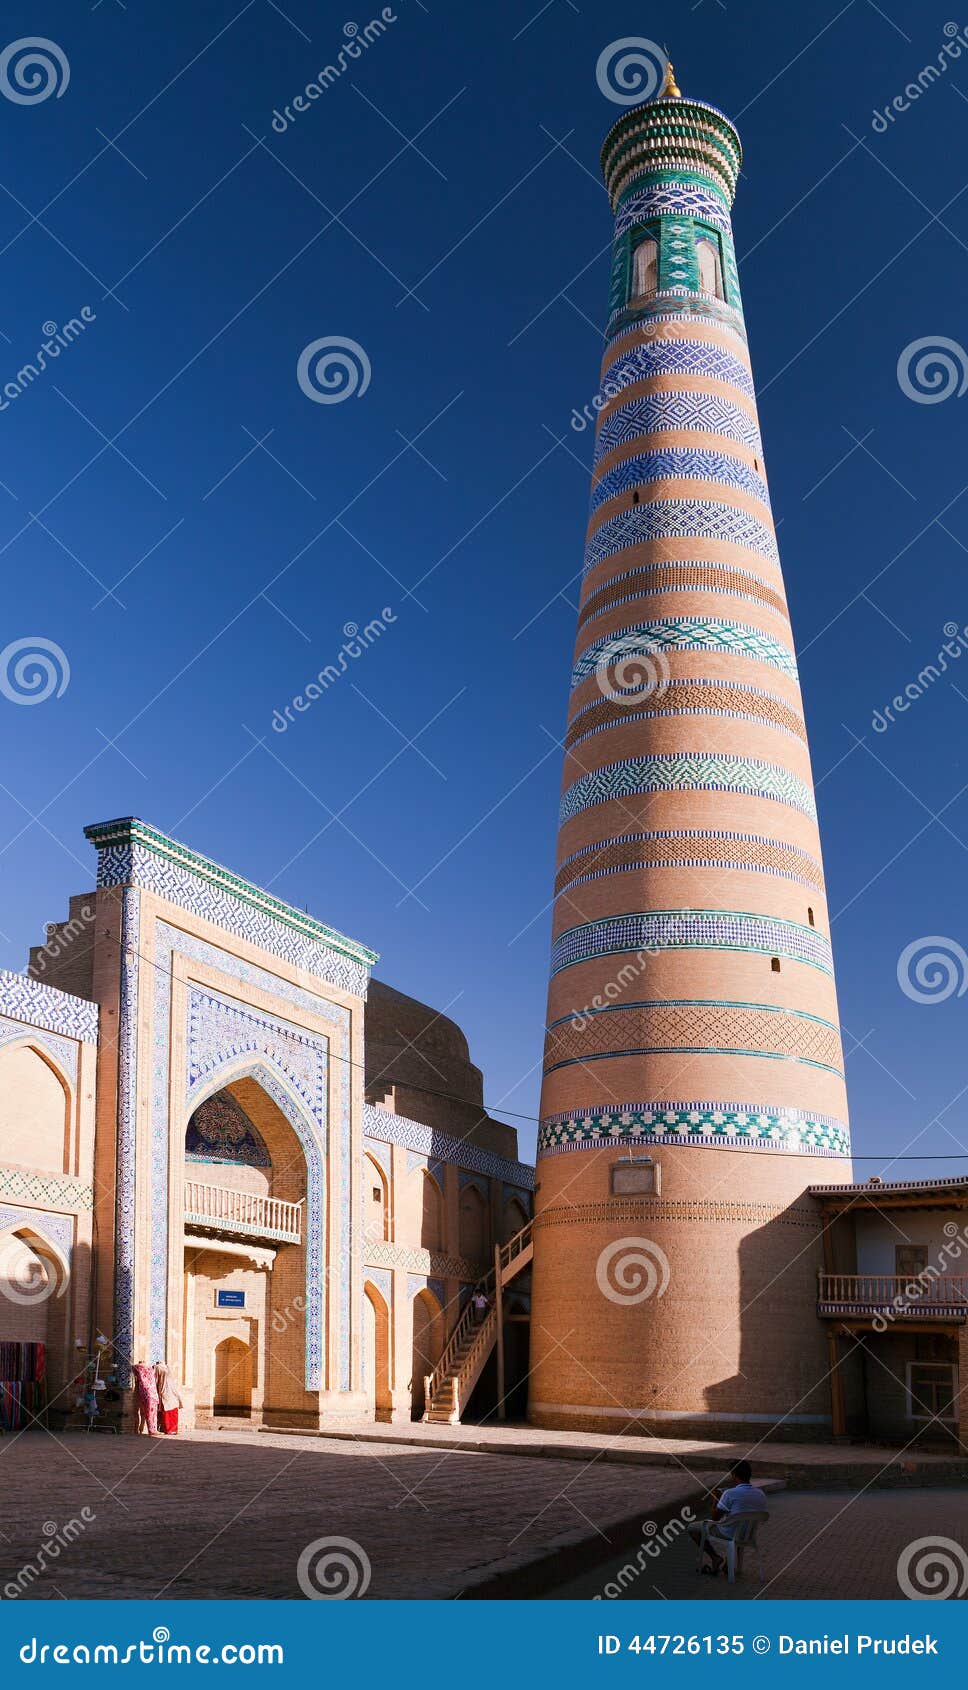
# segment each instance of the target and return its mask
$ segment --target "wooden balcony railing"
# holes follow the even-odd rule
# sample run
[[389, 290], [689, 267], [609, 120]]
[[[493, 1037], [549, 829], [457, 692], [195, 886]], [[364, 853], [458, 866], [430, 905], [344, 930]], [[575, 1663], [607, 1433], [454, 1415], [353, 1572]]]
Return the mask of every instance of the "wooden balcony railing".
[[823, 1315], [854, 1314], [883, 1315], [891, 1319], [917, 1316], [965, 1318], [968, 1314], [968, 1275], [942, 1274], [928, 1268], [913, 1276], [838, 1274], [819, 1272], [818, 1312]]
[[185, 1221], [208, 1229], [251, 1237], [260, 1237], [285, 1242], [300, 1243], [302, 1233], [302, 1204], [186, 1179], [185, 1188]]

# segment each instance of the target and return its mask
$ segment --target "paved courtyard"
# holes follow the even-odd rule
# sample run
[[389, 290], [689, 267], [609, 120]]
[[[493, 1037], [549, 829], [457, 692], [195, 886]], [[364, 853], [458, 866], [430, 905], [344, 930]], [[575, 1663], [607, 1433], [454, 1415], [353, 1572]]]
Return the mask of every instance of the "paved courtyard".
[[[309, 1584], [357, 1577], [369, 1568], [369, 1598], [472, 1597], [478, 1585], [502, 1577], [500, 1594], [590, 1597], [635, 1556], [643, 1520], [664, 1522], [718, 1478], [723, 1467], [633, 1467], [609, 1461], [511, 1455], [222, 1430], [168, 1441], [36, 1432], [0, 1439], [0, 1594], [47, 1600], [70, 1598], [297, 1598], [307, 1593], [296, 1572], [306, 1549]], [[897, 1553], [915, 1537], [939, 1533], [968, 1544], [968, 1491], [937, 1488], [869, 1493], [853, 1502], [848, 1491], [777, 1494], [764, 1540], [769, 1596], [895, 1596]], [[725, 1596], [727, 1585], [695, 1576], [691, 1549], [680, 1540], [654, 1558], [646, 1555], [629, 1596]], [[554, 1548], [572, 1554], [567, 1576], [586, 1563], [590, 1571], [578, 1583], [536, 1586], [528, 1571]], [[634, 1517], [635, 1542], [603, 1569], [593, 1564], [609, 1550], [609, 1532]], [[735, 1588], [737, 1597], [758, 1593], [749, 1581]]]
[[[871, 1490], [858, 1496], [842, 1491], [779, 1492], [769, 1498], [770, 1520], [760, 1533], [764, 1580], [758, 1578], [755, 1557], [747, 1556], [743, 1574], [731, 1587], [724, 1576], [706, 1577], [696, 1572], [697, 1549], [685, 1535], [663, 1545], [660, 1532], [652, 1538], [650, 1552], [636, 1544], [601, 1566], [547, 1593], [561, 1599], [641, 1600], [646, 1599], [896, 1599], [905, 1594], [898, 1582], [898, 1562], [907, 1546], [924, 1537], [945, 1537], [961, 1548], [940, 1550], [945, 1567], [951, 1566], [956, 1591], [968, 1585], [968, 1491], [940, 1489], [899, 1491]], [[941, 1570], [940, 1562], [927, 1574], [933, 1578]]]

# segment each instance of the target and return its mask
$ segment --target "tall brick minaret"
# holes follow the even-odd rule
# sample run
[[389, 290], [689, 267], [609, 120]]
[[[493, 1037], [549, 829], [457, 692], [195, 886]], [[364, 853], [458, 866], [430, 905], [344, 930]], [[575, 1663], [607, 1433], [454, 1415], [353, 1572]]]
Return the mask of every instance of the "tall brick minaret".
[[734, 125], [713, 106], [681, 96], [670, 69], [660, 96], [623, 114], [605, 140], [601, 164], [616, 222], [591, 500], [566, 738], [538, 1166], [532, 1322], [531, 1418], [540, 1425], [701, 1433], [714, 1425], [802, 1436], [828, 1429], [831, 1405], [825, 1338], [815, 1312], [820, 1240], [809, 1184], [850, 1179], [846, 1097], [819, 835], [797, 670], [764, 468], [729, 213], [743, 155]]

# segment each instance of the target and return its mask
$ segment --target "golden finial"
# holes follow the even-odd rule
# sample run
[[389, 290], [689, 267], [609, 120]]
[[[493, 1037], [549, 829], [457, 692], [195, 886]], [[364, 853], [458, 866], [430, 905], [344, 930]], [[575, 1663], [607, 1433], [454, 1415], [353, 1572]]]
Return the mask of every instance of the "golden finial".
[[671, 60], [667, 60], [667, 69], [666, 78], [661, 97], [666, 98], [682, 98], [682, 93], [675, 79], [673, 65]]

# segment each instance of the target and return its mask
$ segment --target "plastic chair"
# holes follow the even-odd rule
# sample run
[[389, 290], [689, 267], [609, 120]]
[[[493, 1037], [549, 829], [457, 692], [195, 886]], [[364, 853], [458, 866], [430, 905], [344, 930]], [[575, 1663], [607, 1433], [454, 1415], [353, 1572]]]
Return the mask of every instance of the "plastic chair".
[[758, 1530], [760, 1525], [768, 1521], [769, 1515], [765, 1510], [729, 1515], [729, 1524], [734, 1530], [732, 1535], [723, 1535], [719, 1529], [727, 1521], [709, 1520], [702, 1522], [702, 1529], [699, 1541], [699, 1567], [703, 1565], [703, 1556], [709, 1543], [710, 1551], [726, 1559], [728, 1583], [734, 1584], [737, 1570], [742, 1571], [744, 1550], [751, 1549], [756, 1557], [758, 1577], [762, 1583], [765, 1577], [761, 1553], [758, 1542]]

